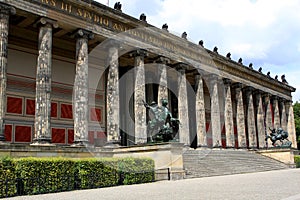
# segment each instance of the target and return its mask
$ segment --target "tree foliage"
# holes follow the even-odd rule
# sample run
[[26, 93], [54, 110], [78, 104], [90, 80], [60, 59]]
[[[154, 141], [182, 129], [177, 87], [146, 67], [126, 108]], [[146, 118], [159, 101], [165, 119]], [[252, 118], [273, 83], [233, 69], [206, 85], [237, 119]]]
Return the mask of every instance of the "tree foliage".
[[293, 105], [294, 113], [295, 124], [297, 139], [298, 147], [299, 149], [300, 141], [300, 104], [298, 101]]

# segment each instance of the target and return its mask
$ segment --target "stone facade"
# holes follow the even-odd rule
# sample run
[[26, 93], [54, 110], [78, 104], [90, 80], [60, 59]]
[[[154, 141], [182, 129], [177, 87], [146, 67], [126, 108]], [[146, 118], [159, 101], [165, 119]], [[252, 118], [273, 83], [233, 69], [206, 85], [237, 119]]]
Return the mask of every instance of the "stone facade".
[[[160, 105], [162, 99], [168, 99], [172, 115], [180, 120], [178, 140], [185, 146], [217, 148], [243, 148], [260, 149], [272, 146], [265, 142], [265, 136], [269, 133], [269, 129], [281, 127], [289, 132], [292, 148], [297, 148], [291, 93], [296, 90], [292, 86], [274, 79], [230, 59], [171, 34], [165, 30], [149, 26], [145, 23], [100, 4], [92, 2], [70, 0], [58, 1], [1, 0], [0, 25], [0, 87], [0, 140], [15, 143], [36, 143], [41, 144], [58, 143], [66, 145], [89, 145], [102, 146], [106, 143], [117, 143], [123, 146], [144, 145], [149, 137], [147, 130], [147, 111], [144, 105], [147, 99], [156, 101]], [[13, 59], [8, 63], [8, 50], [12, 56], [24, 58], [24, 66]], [[37, 63], [34, 70], [29, 65], [33, 57]], [[99, 47], [108, 40], [112, 40], [104, 50]], [[95, 85], [92, 76], [99, 80]], [[120, 79], [125, 79], [120, 88]], [[91, 102], [91, 98], [95, 99], [95, 106]], [[157, 81], [149, 84], [147, 80]], [[32, 111], [32, 103], [36, 107]], [[36, 71], [36, 75], [29, 72]], [[8, 68], [11, 73], [6, 73]], [[16, 15], [12, 15], [15, 9]]]

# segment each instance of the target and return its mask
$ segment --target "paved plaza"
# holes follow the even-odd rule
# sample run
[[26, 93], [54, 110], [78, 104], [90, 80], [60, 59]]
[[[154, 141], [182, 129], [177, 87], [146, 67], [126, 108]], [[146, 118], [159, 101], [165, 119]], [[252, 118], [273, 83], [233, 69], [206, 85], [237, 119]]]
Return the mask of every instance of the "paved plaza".
[[268, 200], [275, 200], [279, 199], [290, 200], [296, 200], [300, 199], [300, 169], [289, 169], [283, 170], [254, 173], [233, 175], [199, 178], [174, 181], [162, 181], [153, 183], [136, 185], [122, 186], [88, 190], [84, 190], [58, 193], [32, 196], [25, 196], [10, 198], [8, 199], [23, 200], [31, 200], [35, 199], [42, 200], [49, 200], [53, 199], [58, 200], [92, 200], [96, 199], [123, 200], [182, 200], [205, 199], [239, 200], [243, 199]]

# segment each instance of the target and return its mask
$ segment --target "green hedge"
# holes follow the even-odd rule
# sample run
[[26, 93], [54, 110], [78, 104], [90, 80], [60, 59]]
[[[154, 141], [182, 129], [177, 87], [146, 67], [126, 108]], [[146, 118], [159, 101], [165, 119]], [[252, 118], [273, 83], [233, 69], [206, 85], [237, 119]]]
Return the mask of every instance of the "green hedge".
[[16, 181], [15, 164], [11, 158], [8, 157], [4, 157], [0, 159], [0, 197], [9, 196], [13, 196], [17, 191], [16, 185]]
[[17, 176], [23, 180], [21, 187], [20, 185], [22, 191], [26, 194], [36, 194], [70, 190], [75, 188], [68, 183], [74, 182], [74, 175], [76, 171], [76, 167], [73, 160], [62, 158], [21, 158], [21, 159], [15, 159]]
[[296, 164], [296, 168], [300, 168], [300, 155], [296, 155], [294, 158], [295, 164]]
[[130, 158], [126, 158], [121, 160], [120, 160], [118, 164], [118, 170], [120, 174], [121, 178], [123, 182], [122, 184], [126, 185], [138, 183], [143, 183], [150, 182], [154, 180], [154, 161], [151, 159], [146, 159], [148, 158], [142, 159]]
[[154, 161], [146, 158], [107, 158], [95, 159], [97, 158], [83, 159], [57, 158], [22, 158], [18, 159], [2, 158], [0, 161], [0, 186], [1, 190], [0, 197], [3, 197], [17, 195], [26, 195], [46, 193], [79, 189], [84, 189], [104, 187], [127, 184], [146, 183], [154, 180]]

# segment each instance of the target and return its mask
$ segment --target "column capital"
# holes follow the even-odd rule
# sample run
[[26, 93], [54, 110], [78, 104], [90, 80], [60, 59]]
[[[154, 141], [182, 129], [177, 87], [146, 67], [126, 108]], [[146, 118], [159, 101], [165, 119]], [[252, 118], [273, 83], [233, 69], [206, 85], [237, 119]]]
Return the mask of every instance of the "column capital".
[[182, 73], [183, 71], [183, 73], [188, 69], [188, 65], [184, 63], [180, 62], [181, 63], [176, 63], [174, 66], [176, 70]]
[[33, 25], [36, 26], [47, 26], [55, 28], [58, 28], [58, 24], [56, 20], [52, 20], [52, 19], [44, 17], [42, 17]]
[[0, 14], [13, 15], [17, 14], [16, 13], [16, 9], [13, 7], [9, 5], [2, 3], [0, 3]]
[[113, 39], [108, 39], [110, 40], [105, 42], [105, 47], [109, 48], [107, 49], [116, 48], [120, 48], [121, 46], [121, 42], [117, 40]]
[[232, 88], [236, 90], [241, 90], [243, 88], [243, 84], [238, 82], [233, 84], [232, 83]]
[[278, 102], [279, 98], [277, 95], [272, 95], [271, 98], [272, 101], [276, 101], [277, 100]]
[[291, 100], [287, 100], [283, 103], [288, 106], [292, 106], [293, 101]]
[[79, 38], [83, 38], [89, 40], [94, 38], [94, 34], [90, 31], [83, 29], [78, 29], [73, 33], [72, 37]]
[[225, 85], [226, 86], [230, 86], [232, 84], [232, 80], [227, 78], [223, 78], [223, 82]]
[[142, 49], [138, 49], [133, 51], [129, 54], [131, 57], [143, 57], [143, 58], [148, 56], [149, 55], [147, 51], [148, 50]]
[[170, 64], [170, 59], [163, 56], [159, 56], [154, 62], [154, 63], [165, 64], [165, 65]]
[[251, 86], [247, 86], [243, 88], [243, 91], [247, 94], [245, 95], [249, 95], [249, 94], [254, 92], [255, 89]]

